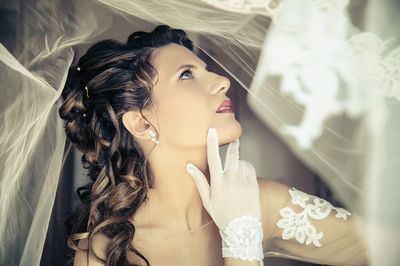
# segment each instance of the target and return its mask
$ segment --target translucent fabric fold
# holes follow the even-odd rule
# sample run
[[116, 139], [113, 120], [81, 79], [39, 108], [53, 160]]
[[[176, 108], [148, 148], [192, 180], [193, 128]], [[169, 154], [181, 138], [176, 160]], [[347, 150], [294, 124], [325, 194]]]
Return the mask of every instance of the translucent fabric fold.
[[[373, 265], [397, 265], [400, 259], [394, 248], [398, 246], [400, 213], [392, 206], [400, 200], [397, 190], [400, 184], [398, 180], [400, 143], [398, 139], [400, 129], [399, 114], [400, 76], [400, 53], [398, 36], [399, 22], [395, 10], [400, 8], [396, 1], [297, 0], [267, 1], [256, 0], [228, 1], [209, 0], [205, 1], [185, 0], [146, 1], [96, 0], [81, 1], [73, 0], [19, 1], [15, 26], [15, 47], [0, 45], [0, 74], [1, 80], [0, 115], [0, 239], [5, 245], [0, 245], [0, 265], [39, 265], [64, 156], [65, 134], [57, 110], [69, 67], [95, 42], [106, 39], [126, 40], [130, 33], [137, 31], [151, 31], [156, 25], [163, 24], [186, 31], [199, 49], [213, 60], [241, 85], [235, 89], [247, 90], [247, 102], [258, 117], [282, 139], [299, 159], [320, 176], [350, 211], [359, 213], [367, 222], [376, 225], [368, 237], [368, 247]], [[287, 257], [296, 253], [282, 247], [275, 255]], [[364, 7], [366, 12], [357, 14], [358, 7]], [[390, 247], [385, 249], [383, 243], [388, 243]]]

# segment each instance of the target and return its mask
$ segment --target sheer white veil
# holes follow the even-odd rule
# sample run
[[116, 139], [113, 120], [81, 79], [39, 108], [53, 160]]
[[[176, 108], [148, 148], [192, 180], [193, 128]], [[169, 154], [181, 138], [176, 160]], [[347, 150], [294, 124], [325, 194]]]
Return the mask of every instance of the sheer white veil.
[[[0, 112], [0, 240], [0, 265], [39, 265], [64, 156], [69, 151], [65, 149], [65, 132], [57, 111], [61, 102], [60, 97], [70, 65], [92, 44], [102, 39], [115, 39], [123, 41], [134, 31], [151, 31], [156, 25], [163, 24], [186, 31], [197, 47], [220, 66], [247, 91], [247, 102], [254, 112], [291, 150], [296, 156], [323, 179], [347, 208], [358, 213], [377, 225], [369, 245], [373, 265], [400, 265], [400, 257], [394, 249], [400, 245], [399, 210], [395, 206], [400, 200], [399, 161], [396, 156], [400, 153], [400, 121], [396, 115], [400, 113], [400, 48], [395, 48], [400, 42], [398, 11], [400, 7], [395, 1], [382, 1], [310, 0], [205, 0], [201, 1], [189, 0], [142, 1], [98, 0], [79, 1], [75, 0], [20, 1], [18, 12], [20, 19], [15, 26], [16, 47], [10, 50], [0, 44], [1, 83]], [[362, 20], [348, 11], [355, 3], [367, 7]]]

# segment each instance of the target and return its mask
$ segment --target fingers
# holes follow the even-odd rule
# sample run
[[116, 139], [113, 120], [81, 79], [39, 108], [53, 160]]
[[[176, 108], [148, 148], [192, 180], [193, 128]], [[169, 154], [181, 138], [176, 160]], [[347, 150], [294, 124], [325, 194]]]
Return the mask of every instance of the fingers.
[[256, 171], [254, 167], [251, 163], [247, 162], [246, 163], [248, 174], [247, 179], [249, 184], [252, 185], [258, 185]]
[[215, 128], [210, 128], [208, 132], [207, 141], [207, 157], [209, 169], [211, 177], [212, 177], [210, 181], [212, 186], [219, 178], [221, 176], [222, 170], [221, 160], [219, 152], [219, 147], [218, 136], [217, 132]]
[[239, 182], [243, 184], [253, 185], [257, 185], [257, 180], [256, 171], [252, 164], [248, 162], [243, 160], [239, 160], [239, 166], [237, 178], [241, 180], [237, 180], [237, 182]]
[[240, 142], [239, 144], [239, 139], [234, 140], [236, 141], [230, 143], [226, 152], [225, 161], [224, 165], [225, 167], [223, 171], [228, 173], [227, 174], [229, 175], [238, 170], [239, 152], [239, 148]]
[[210, 197], [211, 195], [211, 190], [207, 180], [203, 173], [196, 167], [193, 164], [189, 163], [185, 166], [188, 172], [193, 178], [195, 182], [196, 186], [198, 190], [204, 206], [209, 212]]
[[240, 160], [239, 159], [238, 165], [238, 169], [236, 177], [237, 181], [235, 182], [241, 182], [242, 184], [247, 183], [248, 171], [246, 163], [246, 161]]

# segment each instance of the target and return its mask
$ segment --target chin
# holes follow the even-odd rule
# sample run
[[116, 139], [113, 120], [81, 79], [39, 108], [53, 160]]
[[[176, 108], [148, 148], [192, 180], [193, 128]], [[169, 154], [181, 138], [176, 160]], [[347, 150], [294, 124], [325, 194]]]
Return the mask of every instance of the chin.
[[219, 134], [219, 142], [220, 146], [227, 144], [228, 144], [234, 141], [242, 135], [242, 129], [241, 124], [237, 121], [234, 122], [236, 123], [233, 123], [227, 127], [223, 127], [225, 128], [219, 130], [217, 127], [217, 130]]

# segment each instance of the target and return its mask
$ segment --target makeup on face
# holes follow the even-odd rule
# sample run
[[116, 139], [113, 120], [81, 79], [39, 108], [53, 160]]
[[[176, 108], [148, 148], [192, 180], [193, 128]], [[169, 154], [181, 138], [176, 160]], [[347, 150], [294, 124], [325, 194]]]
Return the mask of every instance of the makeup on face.
[[230, 99], [227, 99], [223, 101], [217, 110], [216, 113], [234, 113], [232, 107], [232, 103]]

